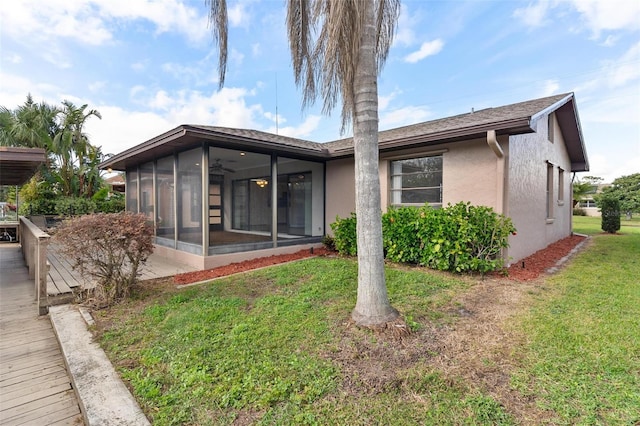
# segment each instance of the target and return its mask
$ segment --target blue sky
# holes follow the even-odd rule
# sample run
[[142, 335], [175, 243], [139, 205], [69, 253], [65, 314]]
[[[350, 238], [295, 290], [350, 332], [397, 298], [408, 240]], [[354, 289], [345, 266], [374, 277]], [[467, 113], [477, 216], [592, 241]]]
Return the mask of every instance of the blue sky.
[[[17, 0], [0, 11], [0, 105], [14, 109], [31, 93], [36, 100], [58, 105], [64, 99], [99, 110], [103, 120], [91, 118], [86, 128], [93, 143], [102, 146], [105, 153], [117, 153], [184, 123], [260, 129], [281, 134], [321, 142], [340, 138], [339, 107], [328, 117], [322, 116], [320, 105], [301, 111], [301, 93], [294, 84], [285, 29], [285, 1], [228, 0], [230, 23], [228, 71], [225, 87], [218, 91], [216, 51], [211, 38], [204, 0]], [[609, 180], [640, 171], [640, 2], [634, 0], [474, 1], [404, 1], [394, 44], [379, 80], [380, 128], [385, 129], [559, 93], [574, 91], [592, 171], [585, 173]]]

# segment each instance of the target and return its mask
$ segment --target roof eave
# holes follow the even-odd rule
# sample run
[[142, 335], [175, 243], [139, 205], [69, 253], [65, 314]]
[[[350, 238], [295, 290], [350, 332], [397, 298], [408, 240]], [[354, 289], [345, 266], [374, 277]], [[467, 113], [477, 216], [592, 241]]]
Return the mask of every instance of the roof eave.
[[[409, 137], [380, 142], [379, 147], [380, 151], [385, 151], [404, 148], [409, 148], [430, 145], [437, 145], [447, 143], [473, 139], [486, 136], [486, 132], [490, 130], [495, 130], [498, 135], [509, 135], [529, 133], [534, 132], [529, 117], [525, 117], [497, 122], [487, 123], [423, 135]], [[330, 151], [331, 158], [338, 158], [353, 155], [354, 151], [353, 145], [349, 147]]]

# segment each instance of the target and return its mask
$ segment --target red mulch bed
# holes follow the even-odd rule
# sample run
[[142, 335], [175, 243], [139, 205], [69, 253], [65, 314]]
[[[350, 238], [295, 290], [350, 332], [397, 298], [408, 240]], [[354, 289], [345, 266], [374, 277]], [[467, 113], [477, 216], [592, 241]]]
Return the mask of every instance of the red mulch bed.
[[190, 272], [176, 275], [174, 277], [174, 283], [181, 285], [197, 282], [229, 275], [283, 263], [315, 256], [323, 256], [329, 253], [325, 248], [314, 248], [313, 251], [309, 250], [301, 250], [297, 252], [289, 254], [282, 254], [248, 260], [206, 270]]
[[529, 256], [513, 264], [507, 269], [509, 278], [522, 281], [535, 279], [557, 263], [561, 259], [567, 255], [576, 246], [586, 238], [584, 236], [572, 235], [550, 245], [544, 249], [540, 250]]
[[[275, 255], [243, 261], [207, 270], [191, 272], [180, 274], [174, 276], [174, 283], [180, 285], [203, 281], [242, 272], [315, 256], [325, 256], [330, 253], [326, 248], [314, 248], [313, 252], [309, 250], [302, 250], [289, 254]], [[586, 238], [582, 236], [572, 235], [556, 242], [524, 259], [520, 260], [507, 269], [509, 279], [524, 281], [535, 279], [552, 267], [575, 247]]]

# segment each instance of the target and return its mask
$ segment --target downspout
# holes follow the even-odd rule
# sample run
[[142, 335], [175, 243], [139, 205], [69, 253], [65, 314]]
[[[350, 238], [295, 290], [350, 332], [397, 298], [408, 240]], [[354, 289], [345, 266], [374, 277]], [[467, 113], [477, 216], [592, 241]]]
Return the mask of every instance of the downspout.
[[[489, 130], [487, 133], [487, 143], [496, 156], [497, 157], [496, 170], [496, 212], [499, 214], [507, 215], [505, 191], [505, 183], [507, 170], [506, 167], [506, 160], [504, 152], [498, 142], [497, 139], [495, 130]], [[502, 255], [505, 265], [508, 265], [508, 248], [504, 248], [502, 251]]]
[[497, 140], [495, 130], [489, 130], [487, 133], [487, 143], [496, 156], [497, 158], [497, 168], [496, 191], [496, 201], [497, 213], [504, 214], [506, 210], [505, 207], [505, 198], [504, 194], [505, 188], [505, 169], [506, 165], [504, 153]]

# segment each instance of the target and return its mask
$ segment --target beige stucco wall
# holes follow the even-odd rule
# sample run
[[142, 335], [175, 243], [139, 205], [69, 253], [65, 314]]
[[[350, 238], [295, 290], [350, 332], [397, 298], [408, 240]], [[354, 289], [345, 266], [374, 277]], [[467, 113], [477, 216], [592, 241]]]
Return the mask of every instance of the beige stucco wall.
[[[380, 178], [382, 207], [384, 211], [390, 203], [389, 188], [389, 180], [390, 161], [418, 156], [443, 154], [443, 206], [463, 201], [478, 205], [490, 206], [497, 211], [502, 211], [503, 199], [501, 190], [505, 178], [504, 166], [489, 147], [485, 139], [473, 140], [440, 145], [434, 147], [396, 151], [380, 154]], [[336, 216], [346, 217], [355, 210], [355, 190], [354, 163], [353, 159], [342, 159], [327, 162], [326, 227], [327, 233], [331, 234], [330, 223], [335, 221]], [[506, 156], [508, 150], [506, 139], [499, 139]]]
[[[551, 115], [554, 131], [554, 142], [548, 140], [547, 116], [543, 116], [535, 123], [536, 133], [512, 136], [509, 143], [510, 148], [508, 196], [508, 214], [512, 219], [517, 230], [517, 235], [510, 238], [509, 256], [512, 262], [516, 262], [558, 240], [571, 234], [572, 221], [571, 184], [571, 166], [560, 129], [554, 115]], [[551, 218], [547, 218], [546, 206], [547, 202], [547, 163], [553, 164], [553, 190], [552, 199], [553, 213]], [[558, 200], [559, 184], [559, 169], [564, 170], [564, 178], [561, 184], [564, 191], [564, 201]]]
[[326, 234], [332, 234], [330, 224], [335, 222], [336, 216], [343, 218], [348, 217], [350, 213], [355, 211], [355, 180], [354, 161], [352, 157], [351, 159], [340, 159], [327, 162], [326, 167], [325, 221], [326, 219], [325, 230]]
[[[484, 138], [440, 145], [434, 147], [382, 153], [380, 163], [382, 205], [383, 211], [389, 204], [389, 160], [441, 153], [443, 157], [443, 205], [452, 204], [462, 201], [492, 207], [495, 211], [511, 217], [517, 229], [517, 235], [511, 237], [507, 263], [516, 262], [558, 240], [571, 234], [572, 219], [571, 194], [571, 166], [558, 123], [553, 115], [554, 143], [548, 140], [547, 116], [541, 116], [534, 125], [536, 133], [507, 137], [497, 137], [504, 154], [501, 160], [491, 149]], [[330, 223], [335, 221], [336, 215], [346, 217], [355, 210], [354, 167], [353, 159], [341, 159], [327, 162], [326, 225], [327, 234], [331, 234]], [[546, 218], [547, 162], [554, 165], [553, 204], [553, 218]], [[563, 183], [564, 200], [558, 199], [559, 169], [564, 170]]]

